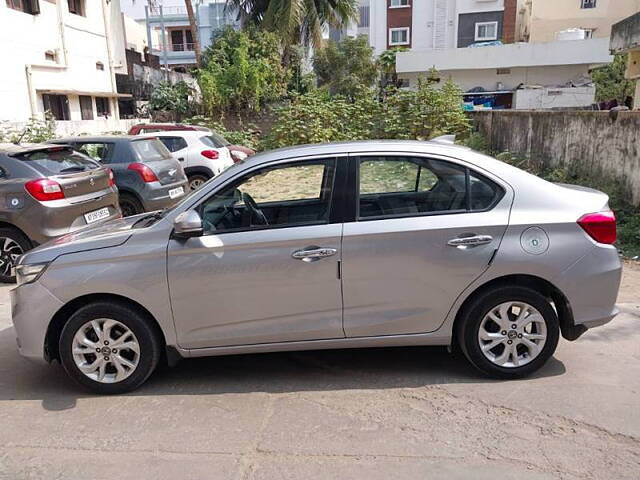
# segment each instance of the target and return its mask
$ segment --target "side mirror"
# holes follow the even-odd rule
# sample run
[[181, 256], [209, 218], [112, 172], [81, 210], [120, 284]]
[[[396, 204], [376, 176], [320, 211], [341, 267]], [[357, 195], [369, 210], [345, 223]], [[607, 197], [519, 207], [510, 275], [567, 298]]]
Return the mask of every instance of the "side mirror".
[[193, 237], [198, 237], [203, 235], [203, 229], [202, 220], [199, 214], [194, 210], [189, 210], [178, 215], [174, 221], [174, 237], [185, 239]]

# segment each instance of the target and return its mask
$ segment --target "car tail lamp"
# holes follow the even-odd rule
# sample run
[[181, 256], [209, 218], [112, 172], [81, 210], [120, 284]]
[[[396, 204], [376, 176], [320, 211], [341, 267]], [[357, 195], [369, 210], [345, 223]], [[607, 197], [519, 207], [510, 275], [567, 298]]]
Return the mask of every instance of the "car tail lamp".
[[151, 168], [146, 165], [142, 163], [131, 163], [128, 167], [129, 171], [130, 170], [136, 171], [141, 177], [144, 182], [147, 183], [158, 181], [157, 177]]
[[108, 176], [108, 183], [109, 187], [113, 187], [115, 184], [114, 176], [113, 171], [109, 168], [107, 168]]
[[37, 200], [42, 201], [48, 201], [61, 199], [65, 198], [64, 192], [60, 184], [53, 180], [42, 178], [44, 179], [39, 179], [30, 181], [25, 184], [25, 188], [29, 194]]
[[207, 158], [212, 160], [220, 158], [219, 157], [219, 153], [215, 150], [205, 150], [201, 152], [201, 155]]
[[586, 232], [589, 236], [599, 243], [607, 244], [611, 244], [615, 243], [617, 234], [616, 231], [616, 218], [614, 212], [610, 210], [609, 211], [605, 211], [587, 214], [582, 216], [577, 222]]

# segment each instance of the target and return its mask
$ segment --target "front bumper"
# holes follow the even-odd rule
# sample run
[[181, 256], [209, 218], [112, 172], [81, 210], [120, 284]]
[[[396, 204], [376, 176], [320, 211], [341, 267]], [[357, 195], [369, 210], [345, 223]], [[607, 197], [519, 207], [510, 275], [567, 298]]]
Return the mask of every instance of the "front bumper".
[[45, 338], [51, 320], [64, 304], [37, 281], [36, 282], [22, 285], [10, 291], [12, 319], [16, 333], [18, 348], [21, 355], [31, 360], [43, 363], [48, 361], [45, 349]]

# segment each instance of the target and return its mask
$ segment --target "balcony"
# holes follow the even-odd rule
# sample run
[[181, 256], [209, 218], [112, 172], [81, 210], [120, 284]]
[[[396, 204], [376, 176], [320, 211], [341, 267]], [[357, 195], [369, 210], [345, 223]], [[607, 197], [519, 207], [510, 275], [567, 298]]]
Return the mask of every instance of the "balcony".
[[167, 6], [163, 7], [157, 6], [150, 6], [148, 9], [148, 19], [149, 23], [157, 24], [162, 22], [167, 23], [188, 23], [188, 15], [185, 6]]
[[162, 45], [153, 48], [153, 54], [159, 56], [161, 64], [164, 63], [164, 59], [165, 51], [168, 64], [174, 64], [195, 63], [195, 58], [194, 43], [180, 43], [172, 44], [168, 43], [164, 49]]

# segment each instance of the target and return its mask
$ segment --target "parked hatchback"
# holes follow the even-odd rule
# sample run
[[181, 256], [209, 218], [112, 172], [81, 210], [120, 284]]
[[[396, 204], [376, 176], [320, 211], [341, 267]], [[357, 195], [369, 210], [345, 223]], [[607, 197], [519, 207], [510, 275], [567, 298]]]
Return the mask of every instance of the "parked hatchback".
[[215, 136], [218, 142], [229, 149], [232, 158], [236, 163], [243, 160], [249, 156], [255, 154], [255, 150], [242, 145], [232, 144], [229, 142], [219, 133], [202, 126], [171, 123], [149, 123], [145, 124], [137, 124], [131, 127], [128, 134], [131, 135], [145, 134], [168, 131], [203, 131], [208, 132]]
[[68, 147], [44, 145], [26, 145], [0, 144], [0, 282], [13, 282], [15, 278], [12, 272], [12, 267], [19, 256], [33, 247], [52, 239], [95, 223], [120, 216], [117, 199], [117, 193], [111, 172], [89, 158], [72, 150]]
[[160, 210], [174, 205], [187, 191], [187, 180], [182, 167], [160, 141], [155, 137], [143, 136], [97, 136], [95, 137], [70, 137], [49, 142], [70, 145], [78, 151], [109, 167], [113, 172], [119, 192], [119, 203], [124, 216], [129, 216], [148, 211]]
[[591, 189], [552, 184], [509, 165], [461, 147], [435, 142], [374, 141], [297, 147], [260, 154], [230, 168], [162, 214], [118, 220], [66, 237], [25, 254], [17, 268], [19, 286], [12, 291], [13, 320], [21, 354], [39, 360], [59, 359], [70, 376], [85, 386], [102, 393], [124, 392], [143, 384], [165, 353], [167, 359], [273, 351], [415, 345], [459, 345], [469, 361], [483, 373], [504, 379], [519, 378], [540, 369], [555, 351], [560, 336], [573, 341], [588, 329], [609, 322], [618, 312], [615, 305], [622, 269], [615, 245], [616, 224], [605, 194]]
[[188, 180], [190, 189], [194, 190], [201, 187], [207, 180], [219, 174], [227, 168], [234, 164], [229, 151], [224, 142], [211, 132], [197, 131], [180, 131], [158, 132], [154, 135], [167, 147], [175, 159], [181, 162]]

